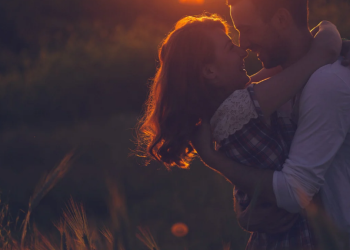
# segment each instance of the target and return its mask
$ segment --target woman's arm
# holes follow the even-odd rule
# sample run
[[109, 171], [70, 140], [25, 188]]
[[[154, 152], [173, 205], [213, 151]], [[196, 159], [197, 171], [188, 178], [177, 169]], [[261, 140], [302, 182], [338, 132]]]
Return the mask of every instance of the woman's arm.
[[311, 48], [307, 54], [300, 60], [280, 73], [270, 78], [255, 85], [254, 86], [255, 93], [265, 117], [268, 117], [276, 110], [294, 96], [304, 85], [312, 74], [319, 68], [329, 63], [333, 63], [339, 57], [342, 43], [340, 35], [336, 28], [331, 22], [324, 21], [319, 24], [318, 31], [313, 41]]
[[262, 68], [262, 69], [253, 75], [250, 76], [251, 80], [251, 82], [259, 82], [266, 79], [271, 77], [279, 73], [283, 70], [281, 66], [277, 66], [277, 67], [269, 69]]

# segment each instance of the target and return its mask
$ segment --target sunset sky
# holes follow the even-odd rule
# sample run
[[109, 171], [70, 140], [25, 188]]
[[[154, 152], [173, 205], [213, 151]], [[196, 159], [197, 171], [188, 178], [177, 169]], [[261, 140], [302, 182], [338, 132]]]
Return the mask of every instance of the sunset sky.
[[179, 0], [180, 3], [187, 4], [198, 4], [199, 5], [204, 3], [204, 0]]

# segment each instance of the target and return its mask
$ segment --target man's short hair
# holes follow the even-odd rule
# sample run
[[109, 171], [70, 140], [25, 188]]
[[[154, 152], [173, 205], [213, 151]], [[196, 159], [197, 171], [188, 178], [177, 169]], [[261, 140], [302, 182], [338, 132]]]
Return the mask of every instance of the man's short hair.
[[[298, 27], [308, 27], [308, 17], [309, 13], [308, 8], [308, 0], [251, 0], [261, 15], [262, 18], [265, 22], [270, 21], [276, 11], [280, 8], [284, 8], [288, 10], [291, 14], [295, 22]], [[227, 0], [227, 4], [233, 6], [237, 3], [241, 1], [246, 1], [244, 0]]]

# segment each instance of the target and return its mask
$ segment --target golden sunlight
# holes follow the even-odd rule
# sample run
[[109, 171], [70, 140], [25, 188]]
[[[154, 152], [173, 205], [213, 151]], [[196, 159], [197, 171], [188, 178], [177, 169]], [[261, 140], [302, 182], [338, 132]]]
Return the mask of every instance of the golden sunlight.
[[204, 0], [179, 0], [180, 3], [185, 4], [194, 4], [199, 5], [204, 3]]

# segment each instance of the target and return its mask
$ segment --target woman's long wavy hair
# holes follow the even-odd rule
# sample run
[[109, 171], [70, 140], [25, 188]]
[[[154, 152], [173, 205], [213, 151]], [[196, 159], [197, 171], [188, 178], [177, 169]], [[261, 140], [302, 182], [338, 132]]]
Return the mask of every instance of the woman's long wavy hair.
[[202, 15], [200, 16], [189, 16], [182, 19], [176, 23], [175, 27], [163, 41], [159, 50], [159, 60], [160, 64], [150, 88], [149, 97], [145, 104], [145, 112], [142, 118], [139, 122], [137, 133], [138, 153], [149, 160], [154, 159], [163, 163], [168, 169], [173, 166], [177, 166], [181, 168], [187, 168], [194, 155], [194, 150], [191, 144], [191, 137], [194, 134], [196, 127], [206, 115], [208, 108], [208, 101], [210, 97], [210, 89], [208, 84], [202, 75], [202, 71], [205, 64], [213, 62], [215, 58], [214, 51], [214, 44], [208, 33], [208, 30], [220, 28], [228, 35], [228, 25], [223, 19], [216, 15]]

